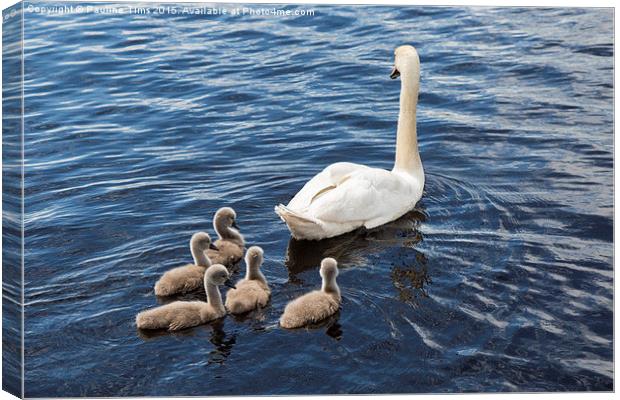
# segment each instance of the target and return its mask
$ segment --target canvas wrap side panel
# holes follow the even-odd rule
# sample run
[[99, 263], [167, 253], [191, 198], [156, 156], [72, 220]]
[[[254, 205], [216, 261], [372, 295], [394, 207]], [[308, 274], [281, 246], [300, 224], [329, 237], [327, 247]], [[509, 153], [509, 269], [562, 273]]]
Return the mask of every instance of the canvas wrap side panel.
[[19, 397], [23, 397], [22, 373], [23, 369], [23, 337], [22, 333], [23, 321], [23, 276], [22, 272], [23, 260], [23, 209], [22, 205], [23, 163], [23, 115], [23, 3], [19, 3], [3, 11], [3, 33], [2, 37], [3, 51], [2, 57], [3, 81], [2, 106], [3, 113], [2, 126], [2, 178], [3, 182], [2, 213], [2, 293], [3, 297], [2, 308], [2, 364], [3, 390]]

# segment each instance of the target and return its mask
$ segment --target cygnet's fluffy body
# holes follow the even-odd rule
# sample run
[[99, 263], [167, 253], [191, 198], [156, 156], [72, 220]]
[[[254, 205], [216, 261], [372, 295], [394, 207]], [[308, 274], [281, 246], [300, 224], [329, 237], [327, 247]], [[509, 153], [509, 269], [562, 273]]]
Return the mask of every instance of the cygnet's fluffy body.
[[217, 249], [208, 250], [207, 254], [213, 263], [218, 263], [230, 267], [234, 265], [242, 259], [244, 251], [245, 242], [243, 236], [239, 233], [236, 221], [236, 213], [231, 207], [222, 207], [214, 214], [213, 225], [215, 230], [218, 235], [218, 240], [214, 241]]
[[263, 250], [257, 246], [253, 246], [248, 249], [245, 259], [246, 263], [246, 277], [235, 284], [236, 288], [228, 291], [226, 297], [226, 309], [233, 314], [242, 314], [267, 305], [271, 292], [265, 277], [260, 270], [263, 260]]
[[336, 260], [332, 258], [324, 258], [321, 264], [320, 274], [322, 278], [322, 289], [308, 293], [288, 303], [280, 320], [280, 325], [284, 328], [297, 328], [316, 323], [321, 321], [336, 313], [340, 307], [341, 297], [339, 288], [336, 282], [338, 271]]
[[211, 265], [211, 261], [207, 255], [207, 250], [216, 248], [211, 241], [210, 236], [204, 232], [198, 232], [191, 237], [190, 245], [191, 252], [194, 260], [194, 264], [189, 264], [169, 270], [156, 282], [154, 289], [156, 296], [169, 296], [174, 294], [190, 292], [199, 288], [203, 285], [203, 280], [206, 269]]
[[204, 283], [207, 295], [207, 302], [195, 301], [177, 301], [155, 308], [141, 312], [136, 317], [136, 324], [139, 329], [166, 329], [174, 331], [200, 325], [220, 318], [226, 316], [226, 311], [222, 301], [218, 286], [223, 284], [229, 286], [234, 287], [230, 281], [228, 271], [224, 266], [216, 264], [210, 267], [204, 275]]

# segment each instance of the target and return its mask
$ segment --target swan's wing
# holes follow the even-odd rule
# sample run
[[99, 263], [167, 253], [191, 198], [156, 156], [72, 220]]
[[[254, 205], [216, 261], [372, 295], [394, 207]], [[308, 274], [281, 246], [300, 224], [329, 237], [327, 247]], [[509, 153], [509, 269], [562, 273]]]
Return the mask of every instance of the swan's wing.
[[156, 296], [169, 296], [178, 293], [185, 293], [203, 287], [203, 279], [206, 268], [201, 266], [198, 266], [191, 264], [184, 266], [175, 268], [165, 272], [162, 276], [156, 283], [154, 288]]
[[321, 221], [335, 223], [342, 223], [359, 222], [364, 223], [378, 219], [384, 219], [388, 220], [403, 213], [404, 209], [412, 204], [415, 199], [411, 185], [401, 177], [385, 170], [367, 167], [366, 169], [354, 171], [342, 180], [340, 184], [333, 188], [325, 191], [314, 199], [306, 211], [306, 215]]
[[191, 302], [178, 301], [173, 303], [176, 307], [171, 308], [170, 321], [168, 327], [169, 330], [180, 330], [195, 326], [200, 325], [201, 321], [200, 317], [202, 308], [204, 307], [206, 303], [193, 301]]
[[287, 207], [293, 210], [301, 211], [307, 208], [311, 204], [314, 199], [328, 191], [338, 186], [340, 182], [352, 173], [356, 171], [369, 168], [363, 165], [344, 162], [331, 164], [305, 184], [303, 188], [299, 191], [289, 203]]
[[244, 251], [243, 247], [237, 243], [230, 240], [217, 239], [214, 243], [219, 250], [209, 249], [207, 251], [207, 255], [213, 264], [221, 264], [230, 267], [239, 261], [243, 256]]

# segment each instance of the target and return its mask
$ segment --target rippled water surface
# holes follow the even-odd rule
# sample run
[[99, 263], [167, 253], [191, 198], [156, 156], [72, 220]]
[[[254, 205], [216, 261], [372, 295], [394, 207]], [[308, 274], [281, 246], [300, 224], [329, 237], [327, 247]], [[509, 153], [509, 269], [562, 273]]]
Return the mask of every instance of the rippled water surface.
[[[311, 6], [315, 16], [218, 16], [170, 14], [25, 14], [26, 396], [83, 396], [519, 391], [612, 390], [612, 323], [613, 13], [609, 9], [468, 8]], [[426, 173], [425, 194], [413, 212], [388, 226], [316, 243], [293, 242], [272, 206], [287, 202], [306, 181], [330, 162], [353, 161], [390, 169], [392, 165], [400, 84], [388, 78], [396, 45], [413, 43], [421, 55], [422, 75], [418, 122], [421, 155]], [[231, 318], [178, 333], [149, 335], [135, 330], [135, 313], [164, 302], [155, 298], [152, 285], [165, 270], [192, 260], [187, 243], [193, 231], [211, 230], [212, 213], [222, 205], [233, 205], [248, 243], [263, 246], [266, 256], [264, 271], [274, 289], [270, 307], [244, 318]], [[288, 299], [319, 286], [318, 261], [328, 255], [340, 260], [343, 306], [336, 318], [310, 330], [286, 331], [276, 322]]]

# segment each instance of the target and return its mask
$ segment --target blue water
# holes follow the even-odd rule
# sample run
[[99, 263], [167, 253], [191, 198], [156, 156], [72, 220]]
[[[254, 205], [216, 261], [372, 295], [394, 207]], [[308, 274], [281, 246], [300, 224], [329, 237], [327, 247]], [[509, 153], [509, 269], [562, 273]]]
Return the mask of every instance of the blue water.
[[[613, 108], [613, 10], [601, 9], [303, 6], [315, 10], [315, 16], [218, 16], [166, 14], [25, 13], [25, 384], [27, 396], [75, 396], [552, 391], [613, 390], [612, 332], [613, 302], [612, 230]], [[389, 79], [394, 47], [407, 43], [418, 47], [422, 68], [418, 124], [420, 150], [426, 173], [425, 194], [414, 211], [389, 226], [316, 243], [295, 242], [273, 211], [274, 204], [286, 203], [307, 180], [330, 162], [351, 161], [392, 168], [400, 83]], [[194, 231], [210, 230], [213, 211], [226, 204], [234, 207], [248, 243], [263, 246], [267, 258], [263, 269], [274, 291], [270, 307], [242, 319], [232, 317], [179, 333], [150, 335], [135, 330], [135, 313], [163, 302], [153, 295], [152, 285], [165, 270], [192, 260], [186, 243]], [[276, 325], [287, 300], [319, 286], [318, 263], [324, 255], [339, 259], [343, 306], [337, 317], [309, 330], [286, 331]], [[184, 298], [203, 298], [199, 292]]]

